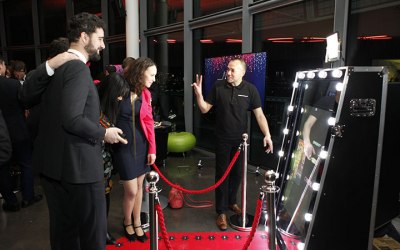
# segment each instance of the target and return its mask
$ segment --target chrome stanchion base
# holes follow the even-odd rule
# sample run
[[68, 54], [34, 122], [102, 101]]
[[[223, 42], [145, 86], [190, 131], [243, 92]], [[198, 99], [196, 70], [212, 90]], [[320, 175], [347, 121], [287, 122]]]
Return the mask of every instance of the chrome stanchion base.
[[239, 231], [251, 231], [252, 225], [254, 220], [254, 216], [246, 213], [244, 227], [243, 226], [243, 218], [242, 214], [233, 214], [229, 219], [229, 223], [232, 228]]

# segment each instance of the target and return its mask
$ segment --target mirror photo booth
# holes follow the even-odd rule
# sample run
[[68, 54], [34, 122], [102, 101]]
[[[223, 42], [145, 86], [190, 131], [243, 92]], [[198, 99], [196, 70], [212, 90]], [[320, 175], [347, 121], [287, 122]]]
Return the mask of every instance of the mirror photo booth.
[[376, 229], [384, 226], [399, 215], [400, 207], [399, 199], [400, 185], [398, 185], [400, 169], [397, 165], [395, 155], [399, 150], [394, 121], [399, 119], [399, 113], [394, 110], [398, 106], [399, 84], [388, 83], [388, 73], [386, 67], [341, 67], [297, 72], [286, 120], [286, 124], [277, 168], [278, 178], [277, 182], [281, 190], [276, 200], [277, 230], [280, 241], [280, 249], [372, 249], [373, 234]]

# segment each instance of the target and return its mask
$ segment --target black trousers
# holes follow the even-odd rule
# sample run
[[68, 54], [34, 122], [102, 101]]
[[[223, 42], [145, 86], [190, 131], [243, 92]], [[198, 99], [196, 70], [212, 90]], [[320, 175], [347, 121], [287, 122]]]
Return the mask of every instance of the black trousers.
[[0, 166], [0, 193], [5, 201], [5, 202], [13, 205], [17, 205], [18, 201], [16, 196], [13, 191], [12, 180], [12, 178], [10, 174], [10, 162], [8, 162], [1, 165]]
[[77, 250], [96, 250], [105, 249], [106, 243], [107, 226], [106, 213], [106, 205], [104, 191], [104, 185], [103, 181], [85, 184], [72, 184], [59, 181], [46, 177], [42, 175], [41, 181], [45, 194], [49, 211], [50, 233], [51, 250], [68, 250], [72, 249]]
[[[215, 194], [215, 198], [216, 210], [217, 214], [225, 213], [228, 209], [229, 205], [237, 204], [237, 193], [241, 183], [242, 175], [242, 168], [243, 166], [242, 161], [243, 153], [241, 152], [225, 181], [216, 189]], [[222, 178], [223, 175], [231, 162], [233, 157], [236, 153], [239, 146], [242, 141], [241, 139], [235, 140], [224, 140], [218, 139], [216, 151], [216, 163], [215, 182]]]
[[25, 140], [12, 143], [13, 153], [13, 158], [18, 165], [21, 171], [21, 187], [22, 199], [27, 201], [31, 201], [34, 197], [34, 181], [33, 170], [31, 161], [32, 161], [32, 144], [31, 140], [27, 139]]

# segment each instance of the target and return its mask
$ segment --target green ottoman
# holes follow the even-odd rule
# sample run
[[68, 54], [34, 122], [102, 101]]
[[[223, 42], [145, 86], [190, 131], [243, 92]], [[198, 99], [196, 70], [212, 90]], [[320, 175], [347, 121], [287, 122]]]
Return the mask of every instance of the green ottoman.
[[168, 152], [177, 153], [183, 153], [189, 151], [194, 148], [194, 147], [196, 143], [196, 139], [195, 137], [192, 133], [188, 132], [170, 132], [168, 135], [168, 139], [167, 148]]

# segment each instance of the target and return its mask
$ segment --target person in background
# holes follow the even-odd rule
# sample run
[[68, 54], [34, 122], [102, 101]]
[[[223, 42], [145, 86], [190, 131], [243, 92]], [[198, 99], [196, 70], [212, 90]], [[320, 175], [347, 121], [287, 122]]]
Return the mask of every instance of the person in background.
[[[123, 97], [128, 95], [130, 91], [128, 83], [124, 80], [123, 76], [113, 71], [109, 76], [106, 81], [102, 81], [98, 86], [99, 95], [100, 99], [102, 114], [100, 122], [104, 127], [109, 127], [115, 125], [118, 114], [119, 108], [119, 104]], [[107, 218], [109, 213], [110, 203], [110, 194], [112, 189], [113, 183], [111, 177], [116, 172], [113, 163], [113, 156], [112, 145], [107, 143], [103, 143], [102, 151], [104, 168], [104, 178], [106, 201], [106, 210]], [[115, 239], [108, 231], [107, 234], [107, 245], [114, 245], [120, 247], [122, 244]]]
[[123, 60], [122, 64], [122, 68], [124, 72], [128, 66], [129, 65], [135, 61], [135, 58], [131, 57], [127, 57]]
[[[10, 166], [9, 162], [12, 154], [12, 150], [11, 141], [8, 132], [7, 126], [0, 109], [0, 193], [4, 200], [4, 202], [2, 206], [4, 210], [7, 210], [7, 206], [11, 204], [17, 204], [17, 199], [11, 187], [10, 180], [11, 176], [10, 175]], [[19, 206], [15, 206], [16, 208]]]
[[32, 165], [32, 144], [27, 124], [25, 118], [24, 110], [18, 98], [21, 85], [16, 79], [8, 78], [5, 77], [6, 68], [5, 63], [2, 57], [0, 57], [0, 109], [2, 110], [4, 119], [7, 125], [12, 145], [12, 161], [16, 163], [21, 171], [21, 184], [22, 200], [20, 204], [14, 202], [12, 203], [4, 203], [2, 208], [6, 211], [18, 211], [20, 207], [25, 208], [30, 206], [43, 199], [41, 194], [35, 195], [34, 188], [34, 181]]
[[141, 226], [141, 219], [140, 215], [141, 211], [143, 191], [143, 182], [146, 173], [150, 171], [150, 165], [154, 164], [156, 157], [156, 150], [154, 126], [154, 120], [152, 115], [151, 98], [151, 94], [148, 88], [154, 83], [157, 70], [156, 65], [151, 59], [142, 57], [137, 59], [126, 67], [124, 74], [125, 78], [129, 84], [130, 92], [124, 96], [120, 103], [116, 126], [120, 127], [126, 134], [128, 141], [128, 145], [116, 145], [114, 148], [114, 164], [117, 168], [119, 172], [120, 178], [123, 182], [124, 191], [123, 202], [123, 212], [124, 216], [123, 223], [123, 227], [125, 235], [131, 241], [137, 239], [143, 243], [147, 238]]
[[[242, 135], [247, 132], [247, 111], [253, 111], [257, 122], [264, 136], [263, 141], [263, 145], [267, 153], [273, 152], [273, 146], [267, 120], [262, 110], [260, 97], [255, 86], [242, 79], [246, 72], [246, 63], [241, 58], [234, 58], [228, 64], [226, 74], [226, 80], [219, 80], [214, 84], [208, 97], [205, 100], [202, 93], [202, 76], [196, 75], [196, 81], [192, 84], [195, 94], [198, 106], [202, 113], [206, 113], [214, 106], [216, 114], [216, 134], [217, 138], [216, 157], [216, 170], [215, 179], [216, 183], [222, 177], [242, 140]], [[241, 214], [241, 209], [236, 203], [237, 194], [242, 178], [241, 158], [243, 154], [240, 155], [227, 178], [216, 190], [216, 207], [217, 217], [216, 224], [220, 230], [227, 230], [227, 221], [226, 212], [229, 208], [237, 214]]]
[[[100, 112], [100, 100], [89, 69], [86, 64], [90, 60], [100, 60], [100, 51], [104, 49], [104, 23], [98, 16], [84, 12], [73, 16], [70, 20], [67, 34], [70, 44], [68, 51], [47, 61], [38, 67], [32, 75], [24, 83], [21, 97], [26, 103], [34, 105], [40, 102], [41, 107], [38, 133], [34, 146], [34, 162], [41, 176], [42, 185], [45, 191], [49, 210], [50, 226], [50, 241], [52, 249], [105, 249], [107, 232], [106, 213], [106, 205], [104, 191], [104, 174], [103, 161], [101, 153], [101, 144], [103, 140], [109, 143], [128, 143], [120, 135], [124, 131], [115, 127], [105, 129], [99, 124]], [[79, 60], [71, 60], [63, 64], [58, 59], [66, 57], [74, 57]]]
[[12, 78], [13, 73], [13, 69], [11, 65], [7, 65], [6, 67], [6, 71], [5, 76], [8, 78]]
[[[32, 141], [36, 138], [39, 124], [40, 109], [40, 105], [36, 105], [34, 106], [29, 108], [26, 113], [28, 127], [31, 135]], [[67, 51], [69, 47], [69, 43], [68, 38], [64, 37], [60, 37], [55, 39], [50, 43], [50, 45], [48, 51], [48, 60], [62, 53]], [[27, 73], [28, 76], [34, 72], [34, 70]]]
[[57, 55], [67, 51], [69, 48], [69, 43], [68, 38], [64, 37], [59, 37], [55, 39], [54, 39], [50, 44], [48, 52], [48, 60], [56, 56]]
[[25, 80], [26, 74], [26, 67], [25, 62], [24, 62], [20, 60], [17, 60], [13, 61], [13, 67], [12, 65], [13, 71], [13, 78], [14, 78], [20, 81], [21, 84], [23, 84]]

